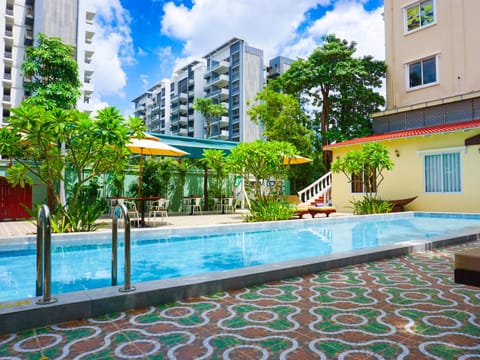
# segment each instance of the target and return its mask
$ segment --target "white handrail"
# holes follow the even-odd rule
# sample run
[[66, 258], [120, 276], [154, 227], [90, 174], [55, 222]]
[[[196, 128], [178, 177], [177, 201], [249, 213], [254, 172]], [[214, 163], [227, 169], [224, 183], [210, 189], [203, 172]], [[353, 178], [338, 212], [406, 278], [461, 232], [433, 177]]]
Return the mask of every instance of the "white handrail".
[[332, 173], [328, 172], [320, 178], [308, 186], [301, 190], [297, 193], [300, 200], [300, 205], [307, 205], [313, 200], [319, 197], [323, 196], [324, 201], [324, 205], [328, 205], [331, 199], [332, 177]]

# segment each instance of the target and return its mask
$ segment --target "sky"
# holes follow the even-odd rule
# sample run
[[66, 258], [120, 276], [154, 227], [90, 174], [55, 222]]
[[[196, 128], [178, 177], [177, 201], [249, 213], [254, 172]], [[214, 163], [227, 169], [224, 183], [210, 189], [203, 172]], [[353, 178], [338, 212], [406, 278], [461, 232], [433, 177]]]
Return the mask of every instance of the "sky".
[[106, 106], [116, 106], [126, 117], [133, 114], [132, 100], [165, 78], [171, 78], [175, 70], [204, 55], [234, 37], [244, 39], [249, 45], [263, 50], [265, 64], [272, 58], [280, 55], [295, 59], [308, 57], [321, 43], [321, 37], [332, 32], [339, 38], [357, 42], [356, 57], [370, 55], [379, 60], [384, 60], [384, 45], [383, 0], [172, 0], [85, 0], [96, 12], [95, 22], [96, 32], [94, 39], [95, 53], [93, 60], [95, 71], [92, 81], [95, 88], [94, 103], [97, 110]]

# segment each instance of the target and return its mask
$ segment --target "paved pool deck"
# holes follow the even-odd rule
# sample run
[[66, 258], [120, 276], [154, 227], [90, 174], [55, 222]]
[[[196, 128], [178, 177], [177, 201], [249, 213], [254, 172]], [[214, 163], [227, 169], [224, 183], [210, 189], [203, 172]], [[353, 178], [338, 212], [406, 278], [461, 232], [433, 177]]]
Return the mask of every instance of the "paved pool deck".
[[[37, 359], [221, 359], [335, 359], [340, 358], [363, 359], [455, 359], [480, 358], [480, 288], [453, 283], [453, 253], [480, 245], [478, 237], [475, 241], [383, 260], [373, 261], [236, 289], [164, 304], [160, 303], [147, 307], [52, 325], [0, 336], [0, 358]], [[200, 215], [185, 218], [192, 227], [194, 218], [200, 221]], [[228, 221], [228, 214], [221, 220], [215, 215], [216, 221]]]

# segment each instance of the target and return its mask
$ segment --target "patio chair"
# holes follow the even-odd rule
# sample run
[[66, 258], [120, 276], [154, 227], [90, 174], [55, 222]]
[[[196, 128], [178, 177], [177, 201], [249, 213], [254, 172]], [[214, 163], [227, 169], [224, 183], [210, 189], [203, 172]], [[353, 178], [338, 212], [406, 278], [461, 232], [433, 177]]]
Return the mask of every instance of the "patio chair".
[[161, 199], [153, 201], [149, 202], [149, 207], [148, 218], [152, 218], [153, 216], [153, 224], [155, 227], [157, 218], [158, 215], [161, 219], [162, 223], [165, 224], [167, 223], [168, 215], [168, 210], [169, 200], [165, 199]]
[[229, 210], [233, 213], [235, 209], [234, 208], [233, 200], [235, 200], [231, 197], [230, 197], [223, 199], [222, 208], [222, 213], [228, 213]]
[[191, 210], [194, 215], [197, 210], [200, 214], [202, 214], [201, 207], [201, 202], [202, 198], [200, 197], [198, 197], [194, 199], [194, 203], [192, 205], [191, 203], [192, 208]]
[[127, 213], [131, 220], [132, 219], [136, 219], [137, 225], [137, 227], [140, 227], [140, 215], [137, 209], [135, 202], [130, 200], [126, 200], [124, 203], [127, 209]]

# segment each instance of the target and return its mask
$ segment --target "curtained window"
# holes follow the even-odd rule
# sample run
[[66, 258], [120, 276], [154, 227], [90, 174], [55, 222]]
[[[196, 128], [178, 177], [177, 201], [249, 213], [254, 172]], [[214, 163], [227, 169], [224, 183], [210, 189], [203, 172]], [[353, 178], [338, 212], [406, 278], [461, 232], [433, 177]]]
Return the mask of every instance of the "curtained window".
[[457, 153], [449, 153], [429, 155], [425, 155], [425, 159], [424, 163], [425, 169], [425, 192], [429, 193], [454, 192], [461, 192], [461, 174], [460, 153], [456, 152]]

